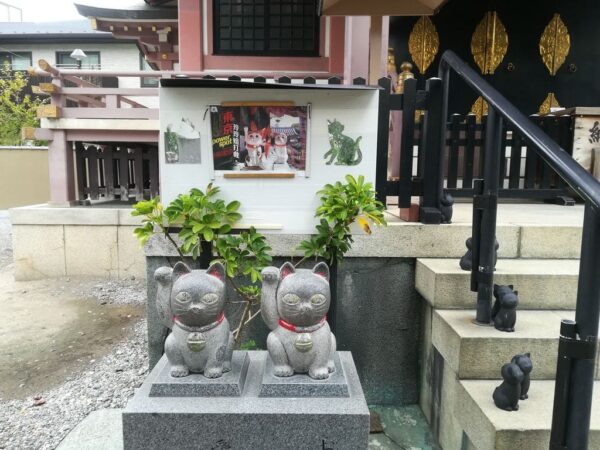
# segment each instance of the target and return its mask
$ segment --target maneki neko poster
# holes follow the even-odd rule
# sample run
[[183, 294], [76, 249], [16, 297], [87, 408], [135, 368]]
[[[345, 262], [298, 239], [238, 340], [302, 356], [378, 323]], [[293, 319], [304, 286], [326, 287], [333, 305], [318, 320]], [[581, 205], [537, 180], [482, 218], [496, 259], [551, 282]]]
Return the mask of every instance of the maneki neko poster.
[[379, 104], [379, 87], [355, 87], [259, 83], [220, 80], [162, 79], [159, 94], [159, 148], [160, 192], [164, 204], [193, 188], [204, 189], [210, 182], [220, 188], [220, 198], [227, 202], [237, 200], [244, 220], [239, 226], [251, 226], [274, 233], [311, 233], [315, 225], [315, 210], [319, 204], [318, 192], [325, 184], [344, 180], [345, 175], [362, 176], [369, 182], [375, 182]]

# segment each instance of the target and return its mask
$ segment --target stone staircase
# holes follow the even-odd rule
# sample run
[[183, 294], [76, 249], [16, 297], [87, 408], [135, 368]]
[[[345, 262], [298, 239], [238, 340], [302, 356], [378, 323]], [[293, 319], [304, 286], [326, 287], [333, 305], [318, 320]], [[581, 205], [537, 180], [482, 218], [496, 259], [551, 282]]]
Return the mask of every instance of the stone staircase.
[[[552, 219], [541, 216], [514, 223], [520, 227], [517, 258], [502, 259], [502, 242], [495, 278], [497, 284], [514, 284], [520, 299], [515, 333], [507, 333], [474, 324], [476, 293], [469, 291], [470, 273], [460, 270], [458, 259], [418, 258], [416, 269], [416, 289], [424, 298], [423, 339], [420, 404], [443, 450], [548, 449], [551, 423], [560, 320], [574, 318], [578, 277], [581, 223], [552, 224]], [[496, 408], [492, 399], [493, 389], [501, 383], [500, 368], [516, 354], [530, 352], [534, 367], [528, 401], [520, 401], [520, 411], [508, 412]], [[590, 449], [600, 449], [600, 411], [593, 411], [590, 436]], [[600, 406], [600, 383], [594, 390], [594, 404]], [[563, 209], [564, 214], [575, 214], [567, 208]]]

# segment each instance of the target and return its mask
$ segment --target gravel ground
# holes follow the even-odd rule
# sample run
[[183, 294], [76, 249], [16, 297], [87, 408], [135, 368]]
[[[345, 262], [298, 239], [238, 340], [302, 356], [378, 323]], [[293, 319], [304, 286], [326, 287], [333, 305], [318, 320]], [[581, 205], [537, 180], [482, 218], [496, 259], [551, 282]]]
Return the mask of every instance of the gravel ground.
[[58, 387], [35, 397], [24, 400], [0, 402], [0, 449], [54, 449], [67, 434], [71, 430], [92, 411], [104, 408], [120, 408], [124, 407], [136, 388], [140, 386], [147, 373], [146, 323], [144, 319], [136, 324], [129, 339], [117, 345], [111, 353], [87, 367], [85, 371], [74, 374]]
[[[131, 325], [126, 339], [115, 345], [109, 353], [102, 357], [88, 362], [56, 387], [23, 400], [0, 400], [0, 449], [21, 450], [54, 449], [67, 434], [92, 411], [105, 408], [122, 408], [132, 396], [135, 388], [139, 387], [147, 374], [148, 369], [146, 323], [145, 318]], [[145, 304], [145, 284], [143, 280], [107, 280], [71, 278], [64, 278], [56, 280], [42, 280], [31, 283], [32, 288], [42, 283], [49, 296], [60, 298], [64, 292], [74, 293], [81, 296], [81, 301], [107, 305], [140, 307]], [[7, 274], [12, 270], [12, 250], [9, 219], [7, 211], [0, 211], [0, 270]]]

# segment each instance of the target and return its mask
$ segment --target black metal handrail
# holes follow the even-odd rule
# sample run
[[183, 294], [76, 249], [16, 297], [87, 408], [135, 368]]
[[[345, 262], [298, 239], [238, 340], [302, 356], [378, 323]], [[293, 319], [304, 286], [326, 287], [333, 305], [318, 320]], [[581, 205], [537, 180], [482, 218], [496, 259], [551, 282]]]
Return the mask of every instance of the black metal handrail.
[[472, 68], [452, 51], [448, 50], [443, 53], [440, 61], [439, 76], [443, 80], [447, 78], [444, 73], [450, 68], [461, 77], [463, 81], [485, 99], [492, 108], [517, 131], [521, 133], [530, 143], [536, 147], [541, 157], [576, 191], [580, 194], [583, 199], [590, 202], [596, 209], [600, 208], [600, 183], [555, 142], [511, 103]]
[[434, 211], [442, 211], [443, 187], [442, 153], [445, 147], [450, 73], [450, 68], [470, 87], [488, 103], [489, 111], [486, 125], [483, 178], [474, 181], [471, 290], [477, 291], [476, 322], [483, 324], [490, 324], [495, 260], [497, 202], [498, 196], [498, 178], [502, 145], [502, 129], [505, 121], [528, 141], [534, 151], [568, 184], [581, 196], [585, 203], [575, 321], [564, 321], [561, 327], [556, 379], [552, 425], [549, 449], [587, 449], [588, 445], [600, 307], [600, 183], [556, 143], [452, 51], [446, 51], [442, 56], [439, 71], [439, 79], [428, 79], [428, 103], [433, 106], [434, 114], [426, 113], [434, 140], [438, 144], [426, 149], [425, 159], [430, 168], [429, 189], [424, 186], [423, 205]]

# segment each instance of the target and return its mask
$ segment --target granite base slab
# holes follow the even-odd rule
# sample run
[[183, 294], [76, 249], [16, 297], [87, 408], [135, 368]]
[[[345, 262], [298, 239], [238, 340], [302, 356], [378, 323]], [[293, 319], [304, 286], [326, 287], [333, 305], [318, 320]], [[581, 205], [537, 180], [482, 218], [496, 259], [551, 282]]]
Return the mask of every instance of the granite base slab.
[[273, 362], [268, 354], [263, 377], [259, 397], [294, 397], [298, 398], [313, 397], [349, 397], [348, 384], [345, 377], [344, 368], [339, 359], [339, 354], [334, 354], [334, 362], [336, 370], [330, 374], [329, 378], [324, 380], [316, 380], [305, 374], [296, 374], [290, 377], [278, 377], [273, 374]]
[[267, 363], [267, 351], [252, 351], [247, 353], [248, 365], [241, 395], [237, 397], [164, 397], [150, 396], [152, 386], [167, 363], [164, 357], [152, 371], [127, 406], [122, 415], [124, 450], [176, 448], [181, 449], [250, 449], [254, 450], [265, 449], [364, 450], [368, 448], [369, 428], [369, 412], [352, 357], [351, 352], [338, 352], [336, 357], [347, 386], [348, 395], [344, 397], [268, 397], [260, 396]]
[[208, 378], [201, 374], [191, 374], [185, 377], [175, 378], [170, 375], [171, 366], [165, 358], [161, 359], [157, 365], [160, 369], [150, 388], [150, 397], [220, 397], [241, 396], [249, 363], [249, 359], [247, 352], [235, 351], [232, 360], [232, 367], [231, 371], [224, 373], [220, 378]]

